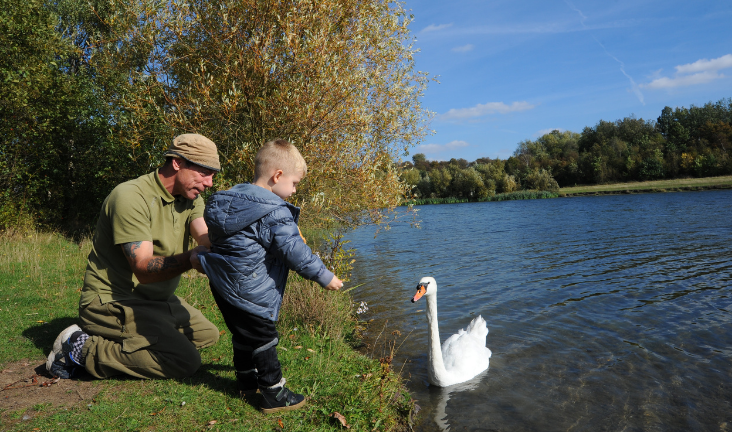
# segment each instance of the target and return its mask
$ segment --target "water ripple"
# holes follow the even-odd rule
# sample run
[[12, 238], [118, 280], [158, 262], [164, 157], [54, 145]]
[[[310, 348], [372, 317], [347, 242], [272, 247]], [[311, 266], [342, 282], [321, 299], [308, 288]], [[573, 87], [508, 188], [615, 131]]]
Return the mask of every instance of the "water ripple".
[[[397, 226], [374, 239], [372, 230], [357, 231], [350, 237], [358, 251], [353, 283], [367, 283], [353, 294], [370, 305], [375, 329], [384, 321], [410, 335], [401, 348], [395, 364], [411, 377], [410, 389], [426, 413], [417, 430], [595, 430], [728, 430], [732, 424], [732, 315], [732, 191], [575, 198], [513, 202], [428, 206], [420, 208], [422, 230]], [[426, 388], [426, 326], [422, 310], [408, 302], [417, 281], [427, 274], [435, 277], [439, 285], [439, 315], [442, 340], [466, 325], [473, 316], [481, 313], [489, 325], [488, 345], [493, 352], [490, 369], [465, 388], [443, 389]]]

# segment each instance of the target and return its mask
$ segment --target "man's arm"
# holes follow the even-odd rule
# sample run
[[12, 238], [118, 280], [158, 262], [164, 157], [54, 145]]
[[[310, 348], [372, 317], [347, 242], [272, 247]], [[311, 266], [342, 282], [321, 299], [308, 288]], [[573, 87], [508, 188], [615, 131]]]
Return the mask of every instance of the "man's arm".
[[121, 245], [123, 252], [132, 270], [139, 282], [145, 284], [158, 282], [168, 280], [192, 268], [191, 255], [208, 249], [203, 246], [199, 246], [190, 251], [168, 257], [156, 256], [153, 255], [153, 243], [149, 241], [138, 241], [134, 242], [125, 243]]
[[203, 246], [210, 248], [211, 244], [208, 235], [208, 228], [203, 217], [199, 217], [190, 222], [190, 231], [191, 235], [196, 241], [198, 245]]

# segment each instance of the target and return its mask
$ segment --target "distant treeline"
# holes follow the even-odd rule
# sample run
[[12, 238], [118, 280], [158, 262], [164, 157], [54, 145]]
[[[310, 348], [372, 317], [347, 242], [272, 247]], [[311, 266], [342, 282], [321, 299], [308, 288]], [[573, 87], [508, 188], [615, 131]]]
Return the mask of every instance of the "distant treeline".
[[540, 190], [556, 192], [561, 187], [583, 184], [597, 184], [688, 177], [702, 177], [732, 174], [732, 99], [728, 98], [699, 107], [664, 108], [657, 120], [646, 120], [629, 117], [612, 122], [601, 120], [593, 127], [585, 127], [582, 133], [553, 131], [535, 140], [523, 140], [508, 160], [480, 158], [472, 162], [462, 159], [452, 159], [446, 162], [428, 161], [424, 154], [414, 154], [412, 162], [403, 163], [401, 175], [403, 180], [413, 186], [413, 195], [417, 198], [438, 198], [453, 197], [477, 200], [496, 194], [514, 192], [520, 190]]

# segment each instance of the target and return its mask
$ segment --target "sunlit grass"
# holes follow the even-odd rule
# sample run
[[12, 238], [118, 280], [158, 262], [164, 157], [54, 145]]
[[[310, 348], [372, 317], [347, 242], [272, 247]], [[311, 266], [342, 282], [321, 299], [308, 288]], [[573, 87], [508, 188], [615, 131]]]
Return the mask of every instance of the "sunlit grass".
[[[289, 431], [338, 430], [342, 429], [331, 416], [334, 411], [342, 414], [354, 430], [390, 430], [404, 428], [412, 403], [400, 377], [392, 372], [389, 365], [358, 354], [348, 342], [355, 329], [351, 297], [346, 293], [324, 291], [320, 287], [298, 277], [290, 278], [278, 328], [280, 335], [279, 356], [290, 388], [307, 396], [310, 401], [305, 409], [266, 417], [256, 407], [257, 402], [241, 400], [236, 391], [230, 336], [209, 290], [208, 279], [190, 271], [183, 277], [177, 293], [197, 308], [224, 333], [216, 345], [201, 351], [203, 365], [195, 375], [187, 379], [149, 381], [121, 378], [93, 382], [101, 389], [91, 404], [67, 410], [44, 405], [31, 420], [20, 422], [23, 412], [10, 415], [11, 424], [3, 425], [3, 430], [170, 430], [175, 431], [202, 430], [213, 427], [220, 430], [272, 431], [282, 427]], [[28, 359], [41, 364], [60, 330], [77, 321], [78, 299], [90, 244], [87, 240], [77, 244], [55, 234], [30, 233], [23, 235], [4, 235], [0, 244], [0, 367], [13, 361]]]
[[650, 191], [667, 191], [690, 190], [717, 188], [732, 188], [732, 176], [722, 176], [718, 177], [694, 178], [633, 182], [598, 185], [579, 186], [560, 188], [560, 195], [567, 195], [601, 193], [614, 193]]

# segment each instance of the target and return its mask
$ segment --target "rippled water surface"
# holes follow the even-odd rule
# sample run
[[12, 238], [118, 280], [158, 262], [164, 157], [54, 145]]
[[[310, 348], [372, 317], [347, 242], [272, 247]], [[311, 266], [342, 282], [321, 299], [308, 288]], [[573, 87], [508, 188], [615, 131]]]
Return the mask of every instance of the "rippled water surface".
[[[485, 431], [640, 430], [732, 431], [732, 191], [715, 191], [425, 206], [418, 207], [421, 230], [400, 225], [373, 238], [374, 229], [362, 229], [349, 236], [358, 251], [352, 283], [366, 283], [352, 292], [356, 300], [368, 302], [370, 309], [363, 318], [374, 319], [367, 337], [384, 341], [393, 329], [409, 336], [399, 348], [395, 363], [410, 380], [409, 388], [422, 409], [417, 430]], [[427, 386], [427, 329], [423, 303], [408, 302], [421, 276], [433, 276], [437, 279], [440, 332], [443, 341], [479, 314], [486, 319], [490, 331], [486, 343], [493, 353], [488, 371], [465, 384], [443, 389]], [[388, 329], [378, 336], [387, 319]]]

